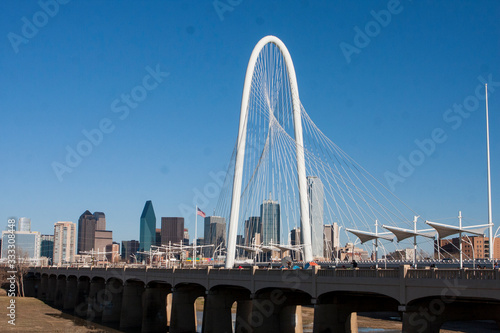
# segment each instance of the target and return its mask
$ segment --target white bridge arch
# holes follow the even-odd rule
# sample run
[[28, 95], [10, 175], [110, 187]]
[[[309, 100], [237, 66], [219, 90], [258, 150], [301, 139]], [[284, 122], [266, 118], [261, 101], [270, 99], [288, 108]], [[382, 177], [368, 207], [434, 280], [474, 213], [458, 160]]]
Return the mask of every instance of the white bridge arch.
[[307, 189], [307, 183], [305, 167], [304, 150], [301, 115], [301, 107], [295, 71], [290, 54], [284, 43], [278, 38], [274, 36], [266, 36], [259, 41], [253, 50], [247, 68], [244, 85], [241, 105], [239, 129], [236, 150], [236, 157], [231, 202], [227, 254], [225, 268], [232, 268], [234, 265], [235, 257], [241, 194], [243, 170], [247, 130], [247, 124], [249, 104], [249, 98], [252, 87], [252, 80], [254, 73], [257, 60], [262, 49], [268, 44], [272, 43], [280, 50], [281, 54], [284, 59], [287, 71], [292, 98], [294, 133], [296, 148], [298, 185], [300, 202], [300, 220], [303, 243], [303, 252], [305, 261], [310, 261], [313, 259], [311, 243], [311, 231]]

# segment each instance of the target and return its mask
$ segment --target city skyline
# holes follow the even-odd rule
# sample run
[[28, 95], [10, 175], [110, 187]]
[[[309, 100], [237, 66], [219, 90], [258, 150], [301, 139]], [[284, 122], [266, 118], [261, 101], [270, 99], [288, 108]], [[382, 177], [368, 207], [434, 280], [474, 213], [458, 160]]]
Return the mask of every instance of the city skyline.
[[[6, 161], [2, 182], [9, 191], [0, 201], [3, 218], [29, 216], [41, 234], [50, 234], [56, 221], [77, 221], [79, 212], [88, 206], [106, 212], [109, 227], [117, 240], [137, 239], [137, 213], [148, 198], [155, 202], [158, 216], [182, 216], [189, 230], [194, 231], [194, 205], [208, 212], [215, 206], [216, 194], [236, 139], [242, 84], [249, 55], [256, 42], [268, 33], [280, 37], [290, 49], [298, 76], [301, 101], [323, 132], [388, 187], [387, 172], [403, 178], [393, 184], [397, 195], [428, 220], [454, 217], [462, 209], [465, 225], [486, 222], [486, 182], [484, 116], [484, 101], [474, 96], [483, 92], [482, 84], [489, 82], [493, 202], [494, 221], [498, 208], [500, 123], [498, 96], [500, 78], [498, 37], [500, 33], [496, 16], [499, 4], [490, 0], [476, 4], [424, 4], [401, 1], [398, 13], [374, 36], [365, 39], [355, 30], [376, 21], [372, 13], [387, 10], [387, 1], [372, 3], [344, 4], [241, 4], [223, 15], [223, 20], [210, 4], [153, 4], [149, 9], [133, 4], [102, 4], [102, 8], [130, 21], [130, 27], [122, 26], [117, 18], [95, 17], [86, 5], [73, 2], [60, 7], [59, 13], [27, 43], [19, 44], [16, 53], [9, 39], [3, 38], [5, 74], [1, 81], [4, 139], [1, 144]], [[13, 5], [2, 4], [0, 30], [22, 34], [23, 17], [31, 18], [40, 8], [35, 1]], [[74, 166], [59, 180], [52, 166], [53, 162], [66, 163], [68, 150], [77, 151], [78, 143], [93, 139], [96, 143], [89, 154], [73, 161]], [[140, 86], [148, 74], [148, 86], [157, 86], [136, 107], [128, 106], [121, 98]], [[446, 141], [428, 143], [435, 129], [444, 129]], [[85, 27], [100, 26], [109, 47]], [[424, 161], [417, 165], [408, 164], [413, 152], [424, 152]], [[83, 44], [100, 51], [96, 53], [81, 50]], [[356, 53], [346, 53], [346, 45], [356, 46]], [[118, 33], [112, 28], [118, 25], [125, 31]], [[98, 192], [88, 183], [99, 184]]]

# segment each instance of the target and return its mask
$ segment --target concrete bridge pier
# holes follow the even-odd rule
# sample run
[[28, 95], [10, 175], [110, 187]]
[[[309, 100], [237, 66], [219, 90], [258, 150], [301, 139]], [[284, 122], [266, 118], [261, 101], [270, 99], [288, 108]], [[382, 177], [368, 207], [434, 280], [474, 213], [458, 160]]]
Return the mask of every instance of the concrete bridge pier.
[[105, 280], [102, 278], [93, 278], [90, 283], [89, 295], [88, 300], [88, 304], [87, 319], [92, 321], [101, 320], [102, 318], [102, 312], [104, 307], [104, 303], [107, 299], [105, 293]]
[[34, 274], [29, 274], [31, 275], [27, 275], [23, 278], [23, 282], [24, 296], [27, 297], [36, 297], [36, 280]]
[[238, 300], [237, 305], [235, 325], [235, 332], [238, 333], [244, 333], [242, 332], [248, 333], [253, 331], [252, 327], [249, 324], [252, 312], [252, 300], [248, 299], [249, 300]]
[[90, 287], [90, 279], [87, 277], [80, 277], [77, 282], [77, 290], [74, 311], [75, 315], [82, 317], [86, 317], [88, 308], [88, 299]]
[[120, 319], [120, 329], [134, 329], [139, 330], [142, 326], [143, 304], [144, 283], [140, 281], [130, 280], [125, 283], [123, 292], [122, 301], [122, 305]]
[[120, 321], [122, 305], [123, 293], [124, 288], [121, 280], [113, 278], [108, 280], [106, 284], [105, 291], [107, 301], [104, 306], [102, 316], [102, 323], [119, 323]]
[[42, 275], [40, 281], [40, 285], [37, 297], [41, 300], [43, 301], [47, 301], [48, 297], [48, 284], [49, 279], [48, 275]]
[[165, 283], [153, 283], [148, 284], [144, 292], [143, 301], [142, 333], [165, 332], [167, 328], [167, 307], [166, 303], [167, 295], [171, 290], [171, 287]]
[[169, 333], [196, 332], [196, 323], [195, 300], [199, 297], [205, 296], [205, 289], [199, 285], [177, 285], [173, 290], [171, 320]]
[[66, 281], [66, 289], [64, 294], [63, 307], [64, 310], [74, 310], [76, 302], [77, 296], [77, 288], [78, 282], [76, 276], [69, 276]]
[[54, 302], [56, 298], [57, 278], [55, 275], [51, 275], [48, 279], [48, 283], [47, 298], [46, 297], [47, 302], [51, 303], [55, 303]]
[[54, 303], [55, 307], [60, 308], [62, 308], [64, 303], [64, 297], [66, 289], [66, 276], [59, 276], [57, 280], [56, 287], [56, 291]]
[[333, 332], [342, 332], [351, 333], [358, 332], [357, 317], [357, 313], [338, 304], [320, 304], [316, 303], [314, 306], [314, 318], [313, 331], [314, 333]]
[[234, 295], [232, 295], [232, 290], [228, 289], [229, 290], [217, 290], [213, 291], [211, 290], [206, 292], [206, 298], [203, 315], [203, 333], [232, 333], [232, 325], [231, 308], [234, 302]]
[[302, 333], [302, 319], [301, 304], [310, 304], [310, 298], [304, 298], [299, 292], [297, 295], [280, 289], [273, 289], [260, 294], [252, 299], [252, 312], [248, 322], [249, 326], [252, 328], [252, 332], [256, 333], [265, 332]]

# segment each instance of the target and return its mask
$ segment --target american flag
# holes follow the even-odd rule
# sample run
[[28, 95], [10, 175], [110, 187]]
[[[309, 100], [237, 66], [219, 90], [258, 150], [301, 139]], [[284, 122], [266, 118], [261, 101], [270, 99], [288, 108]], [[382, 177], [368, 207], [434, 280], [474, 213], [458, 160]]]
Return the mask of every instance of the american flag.
[[206, 217], [206, 215], [203, 211], [198, 208], [197, 209], [197, 215], [198, 215], [204, 218]]

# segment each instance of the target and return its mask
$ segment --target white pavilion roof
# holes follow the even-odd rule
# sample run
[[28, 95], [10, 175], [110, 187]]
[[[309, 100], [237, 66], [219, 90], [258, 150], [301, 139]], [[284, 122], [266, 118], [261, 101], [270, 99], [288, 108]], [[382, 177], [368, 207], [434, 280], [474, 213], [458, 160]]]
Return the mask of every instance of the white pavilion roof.
[[455, 234], [462, 232], [467, 233], [483, 236], [485, 231], [490, 225], [488, 224], [463, 227], [448, 225], [443, 224], [434, 222], [426, 221], [426, 223], [435, 229], [438, 233], [440, 238], [444, 238], [449, 236]]
[[393, 237], [392, 233], [388, 232], [384, 233], [376, 233], [357, 230], [346, 228], [345, 230], [352, 233], [358, 237], [361, 241], [361, 245], [362, 244], [368, 241], [379, 238], [385, 239], [391, 241], [393, 241]]
[[415, 231], [410, 229], [406, 229], [390, 226], [382, 225], [382, 227], [388, 230], [393, 233], [396, 237], [398, 242], [399, 242], [407, 238], [417, 236], [421, 236], [430, 238], [434, 238], [435, 234], [436, 234], [436, 230], [432, 229], [419, 230]]

